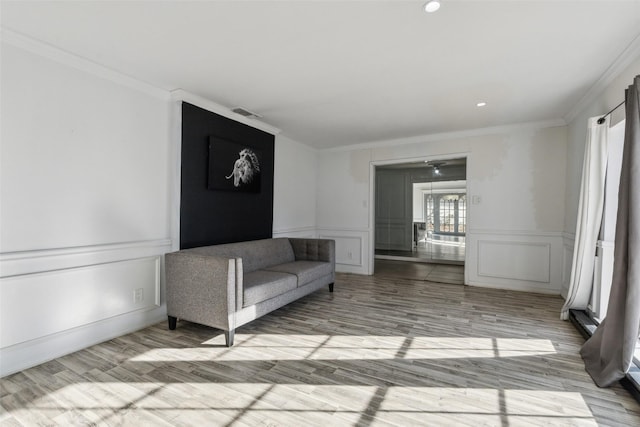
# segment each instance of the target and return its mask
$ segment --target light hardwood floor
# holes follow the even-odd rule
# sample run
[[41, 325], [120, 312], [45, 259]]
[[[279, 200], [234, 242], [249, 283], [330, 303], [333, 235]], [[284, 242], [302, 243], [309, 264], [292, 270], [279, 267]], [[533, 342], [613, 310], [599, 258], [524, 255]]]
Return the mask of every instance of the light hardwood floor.
[[414, 262], [380, 259], [376, 259], [374, 264], [375, 268], [375, 275], [379, 277], [386, 277], [419, 280], [425, 280], [435, 282], [462, 285], [464, 284], [464, 265], [456, 265], [429, 263]]
[[64, 425], [293, 426], [402, 426], [415, 425], [438, 426], [640, 425], [640, 406], [621, 386], [599, 390], [591, 381], [577, 352], [583, 340], [570, 323], [559, 320], [561, 297], [467, 287], [389, 277], [373, 277], [339, 274], [333, 295], [324, 289], [238, 329], [234, 348], [223, 347], [224, 336], [217, 330], [181, 321], [173, 332], [164, 323], [118, 338], [1, 379], [1, 411], [0, 426]]

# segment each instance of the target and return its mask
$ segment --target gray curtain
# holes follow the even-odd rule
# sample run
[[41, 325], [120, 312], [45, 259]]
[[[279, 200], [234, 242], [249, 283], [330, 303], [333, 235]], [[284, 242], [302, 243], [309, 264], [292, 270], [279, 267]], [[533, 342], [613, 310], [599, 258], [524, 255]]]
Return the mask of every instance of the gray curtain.
[[630, 367], [640, 331], [640, 108], [640, 75], [638, 75], [631, 86], [625, 91], [625, 103], [626, 113], [625, 134], [619, 194], [615, 241], [613, 276], [607, 316], [598, 327], [591, 338], [585, 343], [580, 352], [585, 364], [586, 369], [598, 386], [607, 387], [624, 377]]

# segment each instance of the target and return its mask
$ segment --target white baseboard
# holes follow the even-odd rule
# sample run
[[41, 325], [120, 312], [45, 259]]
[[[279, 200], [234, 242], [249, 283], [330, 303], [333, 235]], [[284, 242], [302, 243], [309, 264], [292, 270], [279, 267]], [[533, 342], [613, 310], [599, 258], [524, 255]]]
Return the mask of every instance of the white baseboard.
[[91, 346], [144, 328], [162, 321], [166, 319], [166, 305], [149, 310], [143, 310], [129, 313], [96, 322], [4, 348], [0, 349], [0, 377], [12, 374]]
[[528, 283], [520, 281], [516, 282], [512, 281], [500, 282], [499, 281], [485, 282], [468, 281], [467, 285], [477, 287], [515, 291], [522, 292], [527, 292], [544, 294], [557, 295], [558, 291], [555, 287], [545, 288], [547, 287], [542, 287], [537, 283]]

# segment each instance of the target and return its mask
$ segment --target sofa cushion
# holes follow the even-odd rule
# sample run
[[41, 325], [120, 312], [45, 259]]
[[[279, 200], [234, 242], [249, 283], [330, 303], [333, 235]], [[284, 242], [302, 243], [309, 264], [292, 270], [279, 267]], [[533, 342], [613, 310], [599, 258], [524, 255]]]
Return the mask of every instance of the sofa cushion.
[[243, 277], [243, 306], [246, 307], [266, 300], [277, 296], [297, 288], [297, 277], [294, 275], [280, 272], [260, 270], [249, 273], [245, 273]]
[[288, 238], [276, 238], [253, 241], [224, 244], [187, 249], [186, 251], [196, 253], [203, 255], [222, 256], [232, 258], [242, 258], [243, 270], [244, 273], [256, 271], [271, 266], [294, 261], [295, 256]]
[[298, 280], [298, 287], [303, 286], [321, 277], [332, 274], [332, 264], [327, 262], [311, 261], [294, 261], [296, 262], [287, 263], [267, 268], [268, 271], [287, 273], [297, 276]]
[[326, 239], [318, 239], [290, 238], [289, 240], [294, 252], [296, 260], [320, 261], [329, 262], [333, 262], [335, 253], [334, 251], [335, 245], [334, 241]]

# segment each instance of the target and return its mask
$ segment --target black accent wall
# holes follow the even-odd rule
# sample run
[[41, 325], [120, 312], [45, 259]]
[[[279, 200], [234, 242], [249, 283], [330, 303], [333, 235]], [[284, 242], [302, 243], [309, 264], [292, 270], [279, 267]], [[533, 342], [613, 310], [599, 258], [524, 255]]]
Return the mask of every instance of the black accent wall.
[[[187, 103], [182, 103], [182, 148], [180, 226], [180, 245], [182, 249], [208, 245], [268, 238], [272, 237], [273, 213], [274, 136], [270, 134]], [[208, 189], [209, 143], [215, 144], [216, 138], [257, 150], [262, 154], [260, 169], [260, 191], [254, 192]], [[233, 168], [233, 162], [229, 167], [229, 174]]]

